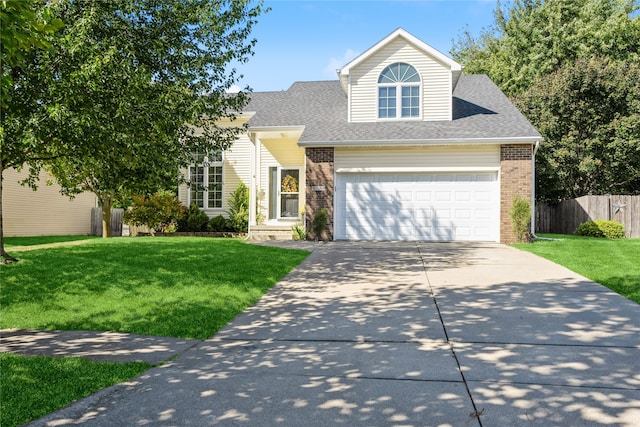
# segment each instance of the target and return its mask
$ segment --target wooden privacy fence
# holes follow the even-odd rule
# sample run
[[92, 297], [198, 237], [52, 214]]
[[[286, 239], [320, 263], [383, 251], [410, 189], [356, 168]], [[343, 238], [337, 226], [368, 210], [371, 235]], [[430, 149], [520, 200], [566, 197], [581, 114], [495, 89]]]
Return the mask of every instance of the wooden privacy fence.
[[640, 196], [618, 195], [607, 195], [605, 196], [585, 196], [575, 199], [564, 201], [557, 205], [549, 205], [537, 202], [535, 211], [536, 227], [536, 232], [543, 233], [573, 234], [578, 226], [585, 222], [595, 220], [611, 220], [623, 224], [625, 228], [625, 238], [640, 238]]
[[[122, 236], [123, 226], [123, 217], [124, 209], [111, 209], [111, 231], [113, 237], [117, 237]], [[102, 224], [103, 216], [101, 208], [92, 208], [91, 217], [91, 235], [102, 236]]]

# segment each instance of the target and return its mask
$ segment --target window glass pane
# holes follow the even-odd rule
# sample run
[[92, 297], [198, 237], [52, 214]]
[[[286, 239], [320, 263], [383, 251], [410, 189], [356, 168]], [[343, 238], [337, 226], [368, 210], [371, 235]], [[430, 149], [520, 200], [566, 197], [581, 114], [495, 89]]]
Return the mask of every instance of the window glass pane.
[[191, 203], [195, 203], [198, 207], [203, 208], [204, 206], [204, 168], [200, 166], [196, 167], [190, 167], [191, 185]]
[[295, 169], [283, 169], [281, 172], [281, 193], [295, 193], [299, 192], [299, 170]]
[[208, 177], [208, 208], [222, 208], [222, 166], [210, 166], [208, 169], [209, 176]]
[[217, 162], [221, 162], [222, 160], [222, 152], [221, 150], [217, 150], [208, 154], [208, 159], [210, 163]]
[[406, 86], [402, 88], [402, 97], [401, 101], [402, 107], [402, 117], [419, 117], [419, 86]]
[[205, 153], [195, 152], [193, 154], [192, 152], [193, 162], [193, 163], [199, 165], [203, 163], [205, 155], [203, 154]]
[[380, 87], [379, 90], [379, 118], [391, 118], [396, 117], [396, 87]]
[[420, 80], [419, 75], [414, 67], [405, 63], [395, 63], [385, 68], [379, 76], [378, 83], [386, 84], [392, 83], [415, 82], [419, 82]]
[[281, 217], [297, 217], [299, 210], [298, 205], [299, 207], [299, 196], [296, 194], [283, 194], [281, 197]]

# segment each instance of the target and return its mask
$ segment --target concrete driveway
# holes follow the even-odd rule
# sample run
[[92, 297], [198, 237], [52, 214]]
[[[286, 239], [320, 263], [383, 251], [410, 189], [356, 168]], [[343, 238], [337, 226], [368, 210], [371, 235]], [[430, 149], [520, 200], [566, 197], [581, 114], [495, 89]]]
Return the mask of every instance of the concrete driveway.
[[640, 306], [570, 271], [535, 256], [497, 244], [407, 243], [335, 243], [320, 244], [308, 259], [253, 306], [211, 339], [203, 342], [166, 365], [151, 370], [129, 384], [112, 387], [39, 420], [30, 425], [69, 425], [78, 423], [102, 426], [170, 425], [323, 426], [534, 426], [640, 426]]

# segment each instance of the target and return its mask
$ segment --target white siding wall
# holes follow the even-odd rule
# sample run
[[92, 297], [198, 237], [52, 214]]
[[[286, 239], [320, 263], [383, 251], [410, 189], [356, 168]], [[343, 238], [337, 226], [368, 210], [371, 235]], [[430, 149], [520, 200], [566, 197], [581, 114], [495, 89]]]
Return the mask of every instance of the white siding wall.
[[37, 192], [18, 183], [28, 176], [26, 168], [19, 172], [13, 169], [5, 170], [3, 174], [3, 229], [5, 237], [20, 236], [61, 235], [82, 235], [91, 233], [91, 208], [96, 206], [96, 196], [91, 193], [83, 193], [78, 195], [72, 200], [60, 194], [60, 188], [57, 184], [47, 186], [47, 181], [51, 179], [45, 171], [41, 173]]
[[500, 164], [500, 151], [498, 145], [488, 145], [486, 146], [469, 146], [451, 147], [447, 146], [431, 147], [410, 147], [389, 149], [385, 148], [374, 149], [370, 148], [336, 148], [334, 165], [337, 172], [346, 169], [351, 169], [355, 171], [365, 171], [372, 168], [379, 169], [391, 169], [395, 171], [409, 170], [418, 171], [455, 169], [460, 170], [482, 170], [486, 168], [498, 168]]
[[[220, 215], [227, 217], [229, 195], [234, 192], [241, 181], [247, 186], [250, 186], [251, 162], [251, 148], [252, 144], [247, 135], [241, 135], [235, 143], [229, 149], [224, 152], [223, 160], [223, 191], [224, 195], [222, 209], [208, 209], [204, 210], [208, 216], [212, 217]], [[190, 202], [190, 192], [189, 187], [185, 184], [181, 184], [179, 188], [179, 200], [185, 206], [189, 206]], [[188, 170], [182, 170], [184, 176], [188, 178]]]
[[351, 71], [350, 76], [350, 122], [368, 122], [377, 121], [378, 91], [377, 82], [379, 75], [386, 66], [398, 62], [404, 62], [414, 66], [421, 75], [422, 85], [422, 119], [426, 121], [451, 120], [452, 116], [452, 83], [451, 71], [441, 63], [436, 61], [401, 38], [397, 38]]

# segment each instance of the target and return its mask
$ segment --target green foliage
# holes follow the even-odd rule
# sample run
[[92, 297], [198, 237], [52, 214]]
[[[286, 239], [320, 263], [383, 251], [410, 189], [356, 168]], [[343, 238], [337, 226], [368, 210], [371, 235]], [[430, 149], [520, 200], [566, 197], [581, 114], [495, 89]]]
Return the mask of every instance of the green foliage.
[[133, 204], [130, 209], [125, 211], [123, 219], [125, 223], [133, 224], [139, 226], [147, 226], [151, 231], [168, 232], [175, 231], [177, 221], [181, 219], [186, 213], [186, 209], [172, 192], [166, 191], [155, 192], [150, 198], [145, 195], [133, 196]]
[[51, 35], [64, 26], [63, 22], [59, 18], [55, 18], [47, 7], [35, 8], [33, 2], [21, 0], [2, 0], [0, 11], [0, 46], [1, 58], [0, 62], [1, 76], [0, 108], [4, 114], [5, 109], [9, 107], [12, 95], [13, 77], [18, 71], [28, 65], [26, 53], [33, 49], [51, 49], [52, 44], [47, 40], [47, 36]]
[[98, 1], [56, 1], [36, 0], [32, 3], [38, 11], [46, 5], [52, 14], [65, 23], [64, 29], [46, 39], [54, 51], [35, 48], [24, 52], [24, 66], [12, 69], [13, 84], [9, 88], [7, 109], [2, 111], [3, 130], [0, 168], [30, 166], [33, 184], [40, 168], [45, 166], [53, 173], [65, 194], [71, 195], [85, 191], [94, 192], [107, 211], [113, 202], [133, 194], [150, 193], [178, 182], [180, 168], [189, 164], [192, 152], [204, 152], [229, 147], [243, 130], [243, 126], [220, 126], [220, 117], [234, 119], [248, 102], [249, 87], [231, 97], [225, 92], [241, 78], [230, 64], [245, 62], [252, 56], [256, 40], [249, 37], [259, 15], [264, 11], [261, 2], [228, 0]]
[[210, 219], [207, 226], [207, 230], [211, 232], [223, 232], [228, 231], [229, 228], [227, 219], [221, 215], [216, 216]]
[[0, 356], [2, 368], [2, 392], [0, 396], [0, 425], [6, 427], [22, 425], [63, 407], [76, 400], [87, 396], [99, 390], [131, 379], [141, 374], [152, 366], [143, 362], [122, 363], [104, 362], [95, 362], [82, 358], [26, 357], [3, 352]]
[[640, 23], [635, 12], [638, 8], [635, 0], [515, 0], [496, 6], [495, 23], [476, 39], [466, 31], [455, 43], [451, 53], [454, 59], [463, 64], [467, 73], [485, 73], [509, 95], [516, 95], [526, 90], [538, 76], [548, 74], [580, 58], [595, 56], [604, 56], [617, 60], [640, 61]]
[[624, 226], [616, 221], [596, 220], [586, 222], [579, 225], [575, 232], [575, 234], [579, 236], [601, 237], [613, 239], [624, 238], [625, 234]]
[[640, 64], [636, 62], [619, 61], [598, 57], [593, 57], [578, 60], [559, 69], [553, 73], [537, 78], [529, 89], [516, 99], [516, 103], [534, 124], [544, 137], [536, 157], [537, 195], [539, 200], [552, 203], [589, 194], [640, 194], [640, 97]]
[[202, 232], [207, 231], [209, 221], [209, 217], [195, 204], [191, 204], [191, 205], [182, 218], [177, 221], [177, 227], [178, 231], [185, 232]]
[[322, 239], [322, 235], [325, 229], [327, 222], [328, 217], [328, 213], [326, 209], [322, 209], [318, 211], [314, 215], [311, 226], [311, 231], [316, 241]]
[[531, 241], [531, 206], [529, 200], [528, 200], [517, 195], [513, 199], [513, 206], [510, 212], [510, 216], [512, 223], [512, 227], [518, 242], [527, 242]]
[[245, 233], [248, 231], [249, 212], [249, 188], [241, 181], [238, 186], [231, 195], [229, 202], [229, 212], [228, 225], [235, 231]]
[[295, 224], [292, 228], [292, 234], [293, 240], [305, 241], [308, 237], [308, 233], [307, 232], [303, 225], [299, 224]]
[[[204, 339], [210, 337], [248, 306], [252, 305], [272, 286], [305, 258], [309, 252], [246, 244], [238, 239], [213, 239], [174, 237], [125, 239], [97, 239], [82, 245], [23, 252], [21, 262], [1, 267], [2, 287], [0, 294], [0, 329], [8, 328], [112, 331], [154, 335]], [[51, 274], [58, 270], [65, 274]]]

